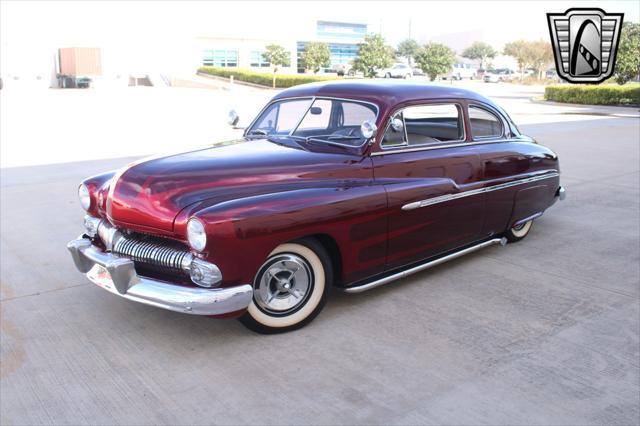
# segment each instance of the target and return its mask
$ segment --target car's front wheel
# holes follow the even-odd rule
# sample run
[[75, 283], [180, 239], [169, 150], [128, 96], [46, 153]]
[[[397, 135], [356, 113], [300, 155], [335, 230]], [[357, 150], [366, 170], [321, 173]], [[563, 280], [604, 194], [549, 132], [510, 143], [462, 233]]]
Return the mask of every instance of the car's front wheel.
[[516, 242], [521, 240], [527, 236], [533, 224], [533, 219], [513, 227], [508, 230], [505, 234], [505, 236], [509, 242]]
[[333, 278], [331, 262], [326, 250], [315, 239], [304, 239], [278, 246], [269, 256], [256, 275], [254, 282], [254, 292], [253, 299], [245, 315], [240, 319], [245, 326], [254, 331], [266, 334], [285, 332], [297, 329], [305, 325], [315, 318], [324, 307]]

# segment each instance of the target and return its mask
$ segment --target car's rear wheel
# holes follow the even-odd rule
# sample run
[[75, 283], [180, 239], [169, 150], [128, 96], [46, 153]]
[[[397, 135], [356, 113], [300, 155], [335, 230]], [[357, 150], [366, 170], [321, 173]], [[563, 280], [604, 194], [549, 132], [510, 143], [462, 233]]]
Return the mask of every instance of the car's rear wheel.
[[508, 230], [505, 234], [505, 236], [509, 242], [516, 242], [521, 240], [527, 236], [530, 231], [532, 226], [533, 220], [528, 221], [513, 227]]
[[390, 73], [386, 73], [385, 76], [385, 78], [391, 78], [391, 74]]
[[254, 331], [265, 334], [280, 333], [297, 329], [307, 324], [316, 317], [325, 305], [333, 278], [331, 262], [326, 250], [315, 239], [304, 239], [278, 246], [269, 256], [256, 275], [254, 282], [254, 292], [253, 299], [245, 315], [240, 319], [244, 325]]

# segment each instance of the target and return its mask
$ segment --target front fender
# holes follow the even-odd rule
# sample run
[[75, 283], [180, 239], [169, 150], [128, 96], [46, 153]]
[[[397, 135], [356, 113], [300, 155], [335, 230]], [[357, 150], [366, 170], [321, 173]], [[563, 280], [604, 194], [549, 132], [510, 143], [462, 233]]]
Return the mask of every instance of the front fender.
[[218, 265], [223, 273], [225, 285], [252, 282], [255, 274], [270, 253], [280, 244], [307, 236], [322, 234], [333, 239], [339, 249], [343, 275], [340, 279], [349, 282], [383, 271], [386, 251], [386, 217], [387, 199], [383, 188], [375, 185], [364, 185], [338, 188], [308, 188], [254, 196], [223, 202], [196, 212], [190, 212], [203, 221], [208, 235], [207, 258]]

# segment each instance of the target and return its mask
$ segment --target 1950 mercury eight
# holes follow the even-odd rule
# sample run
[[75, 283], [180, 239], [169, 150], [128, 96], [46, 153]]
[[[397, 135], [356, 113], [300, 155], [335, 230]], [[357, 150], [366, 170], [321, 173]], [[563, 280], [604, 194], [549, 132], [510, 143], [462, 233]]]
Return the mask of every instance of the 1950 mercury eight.
[[[247, 327], [260, 332], [279, 332], [297, 328], [311, 321], [321, 310], [333, 285], [351, 293], [367, 290], [491, 244], [520, 240], [529, 233], [533, 221], [565, 193], [560, 185], [558, 159], [555, 153], [520, 133], [508, 115], [489, 99], [467, 90], [408, 82], [346, 81], [297, 86], [277, 94], [246, 129], [241, 139], [190, 152], [138, 161], [120, 170], [88, 178], [79, 187], [80, 202], [85, 210], [85, 234], [67, 244], [78, 269], [100, 287], [128, 299], [179, 312], [212, 316], [238, 316]], [[230, 115], [234, 126], [238, 116]]]

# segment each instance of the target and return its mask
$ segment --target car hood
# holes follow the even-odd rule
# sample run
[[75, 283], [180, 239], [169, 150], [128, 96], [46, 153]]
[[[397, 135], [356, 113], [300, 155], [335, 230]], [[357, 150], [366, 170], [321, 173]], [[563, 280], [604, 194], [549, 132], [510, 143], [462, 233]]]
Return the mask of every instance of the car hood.
[[117, 173], [110, 187], [106, 205], [108, 218], [116, 224], [170, 231], [174, 228], [175, 219], [182, 210], [191, 205], [207, 201], [209, 205], [228, 200], [279, 191], [326, 185], [337, 185], [345, 181], [372, 176], [370, 167], [363, 157], [347, 150], [328, 147], [302, 147], [291, 141], [286, 144], [275, 143], [266, 139], [252, 140], [244, 139], [222, 143], [206, 149], [142, 160], [129, 166]]

